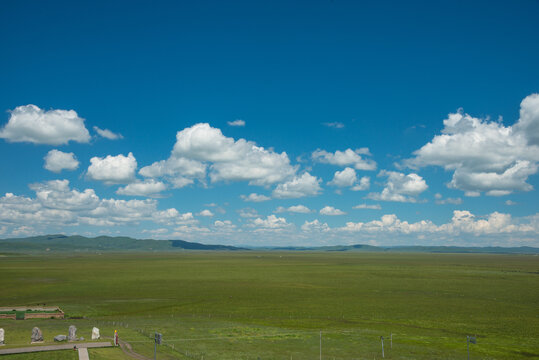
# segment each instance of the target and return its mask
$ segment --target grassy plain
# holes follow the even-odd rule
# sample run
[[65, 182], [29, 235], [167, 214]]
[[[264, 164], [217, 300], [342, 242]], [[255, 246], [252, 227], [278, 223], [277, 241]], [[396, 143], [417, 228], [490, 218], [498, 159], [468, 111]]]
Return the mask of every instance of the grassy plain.
[[[156, 329], [164, 334], [165, 344], [159, 347], [159, 359], [312, 359], [319, 358], [320, 332], [322, 330], [322, 354], [324, 359], [381, 359], [380, 336], [385, 336], [385, 359], [462, 359], [466, 357], [466, 335], [476, 335], [478, 343], [471, 346], [472, 359], [522, 359], [539, 358], [539, 257], [527, 255], [291, 252], [187, 252], [183, 253], [88, 254], [82, 255], [42, 256], [8, 255], [0, 257], [0, 306], [48, 304], [60, 306], [68, 316], [85, 319], [64, 319], [0, 320], [0, 326], [6, 330], [6, 347], [28, 344], [32, 326], [40, 326], [48, 343], [55, 335], [66, 334], [70, 323], [79, 327], [78, 335], [89, 338], [92, 326], [99, 326], [102, 334], [112, 336], [113, 330], [118, 329], [121, 337], [131, 343], [135, 351], [153, 357], [153, 343], [150, 337]], [[125, 358], [118, 349], [90, 350], [91, 359]], [[393, 333], [393, 347], [388, 339]]]

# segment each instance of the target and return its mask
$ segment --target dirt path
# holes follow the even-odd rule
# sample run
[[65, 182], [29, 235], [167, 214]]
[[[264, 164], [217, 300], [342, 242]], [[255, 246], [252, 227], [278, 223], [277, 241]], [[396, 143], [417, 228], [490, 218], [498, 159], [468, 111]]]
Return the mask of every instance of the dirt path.
[[79, 360], [89, 360], [89, 356], [87, 348], [78, 348], [78, 350]]
[[132, 346], [128, 343], [120, 339], [119, 342], [121, 348], [124, 353], [129, 356], [135, 359], [140, 360], [151, 360], [151, 359], [137, 353], [133, 351]]
[[110, 347], [113, 345], [109, 342], [94, 342], [92, 343], [72, 343], [55, 345], [37, 346], [19, 348], [3, 349], [0, 350], [0, 355], [11, 354], [15, 354], [46, 351], [66, 350], [73, 349], [74, 345], [78, 348], [93, 348]]

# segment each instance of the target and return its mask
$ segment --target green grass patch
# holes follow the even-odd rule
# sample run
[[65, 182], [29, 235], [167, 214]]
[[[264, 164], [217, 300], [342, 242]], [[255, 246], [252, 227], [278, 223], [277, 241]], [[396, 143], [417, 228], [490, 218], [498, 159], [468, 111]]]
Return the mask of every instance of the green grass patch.
[[18, 354], [6, 355], [2, 355], [2, 358], [6, 360], [78, 360], [78, 352], [73, 350], [60, 350], [58, 351], [36, 352], [32, 353]]
[[[79, 329], [77, 335], [90, 339], [92, 326], [100, 327], [102, 336], [111, 336], [116, 328], [121, 338], [131, 342], [135, 351], [153, 358], [153, 335], [156, 330], [163, 333], [165, 342], [159, 348], [159, 359], [309, 359], [319, 357], [320, 331], [324, 359], [366, 359], [381, 358], [380, 336], [389, 337], [393, 332], [393, 349], [387, 340], [385, 344], [386, 359], [466, 359], [466, 335], [475, 335], [479, 342], [471, 347], [472, 359], [530, 359], [539, 356], [539, 257], [524, 255], [282, 252], [191, 253], [153, 253], [62, 256], [6, 256], [0, 263], [0, 305], [48, 303], [60, 306], [67, 315], [82, 319], [29, 319], [22, 322], [0, 319], [0, 326], [6, 330], [6, 347], [29, 343], [32, 326], [40, 326], [48, 343], [57, 334], [67, 334], [69, 325], [74, 324]], [[109, 351], [119, 357], [117, 349], [100, 349], [95, 356], [105, 356]]]

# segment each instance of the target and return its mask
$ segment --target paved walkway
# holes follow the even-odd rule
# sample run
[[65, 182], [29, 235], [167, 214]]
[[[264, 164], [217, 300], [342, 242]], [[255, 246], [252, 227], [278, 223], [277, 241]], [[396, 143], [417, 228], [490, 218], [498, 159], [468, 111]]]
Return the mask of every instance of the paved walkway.
[[79, 360], [89, 360], [89, 356], [87, 348], [78, 348], [78, 350]]
[[88, 359], [87, 348], [95, 348], [110, 347], [113, 345], [109, 342], [92, 342], [90, 343], [73, 343], [54, 345], [40, 346], [26, 347], [22, 348], [2, 349], [0, 351], [0, 355], [25, 353], [34, 352], [46, 351], [63, 350], [73, 349], [74, 345], [78, 348], [84, 348], [86, 351], [86, 358], [81, 357], [79, 350], [79, 359]]

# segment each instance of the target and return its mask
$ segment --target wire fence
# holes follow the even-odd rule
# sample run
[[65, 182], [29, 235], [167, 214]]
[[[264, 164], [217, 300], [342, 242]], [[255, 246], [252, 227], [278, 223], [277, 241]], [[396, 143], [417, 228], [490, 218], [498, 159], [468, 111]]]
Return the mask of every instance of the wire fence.
[[[295, 329], [239, 324], [232, 325], [228, 324], [223, 325], [205, 324], [200, 328], [188, 328], [197, 323], [187, 323], [179, 318], [173, 322], [162, 322], [157, 318], [151, 321], [137, 320], [133, 322], [97, 319], [85, 319], [84, 330], [91, 325], [99, 327], [103, 337], [118, 329], [122, 341], [132, 344], [135, 351], [148, 356], [153, 353], [156, 331], [163, 332], [163, 341], [158, 347], [158, 352], [175, 359], [188, 359], [209, 360], [226, 358], [235, 359], [289, 359], [304, 360], [321, 359], [325, 360], [427, 358], [419, 354], [430, 353], [432, 358], [439, 358], [438, 354], [446, 358], [461, 358], [466, 355], [466, 337], [461, 340], [422, 335], [400, 334], [396, 332], [354, 328], [350, 329], [326, 329], [321, 330]], [[10, 342], [9, 346], [28, 346], [28, 343], [15, 344]], [[458, 348], [458, 350], [445, 352], [444, 348]], [[449, 347], [444, 346], [453, 341]], [[473, 351], [479, 345], [474, 345]]]

